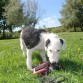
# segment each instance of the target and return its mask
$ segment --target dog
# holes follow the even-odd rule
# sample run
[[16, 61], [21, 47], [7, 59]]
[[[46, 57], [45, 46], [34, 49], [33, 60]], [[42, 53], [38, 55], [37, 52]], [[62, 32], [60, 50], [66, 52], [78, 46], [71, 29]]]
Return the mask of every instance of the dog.
[[47, 52], [47, 57], [49, 58], [49, 62], [55, 64], [53, 63], [58, 63], [60, 54], [62, 49], [64, 50], [66, 46], [65, 43], [64, 39], [61, 38], [57, 35], [56, 34], [47, 32], [43, 29], [36, 29], [32, 27], [28, 26], [30, 27], [25, 28], [21, 31], [20, 38], [20, 43], [21, 49], [23, 53], [23, 56], [24, 54], [27, 58], [26, 59], [27, 68], [31, 70], [32, 68], [32, 55], [33, 51], [38, 50], [40, 50], [40, 55], [44, 63], [45, 62], [47, 61], [46, 57], [45, 52]]

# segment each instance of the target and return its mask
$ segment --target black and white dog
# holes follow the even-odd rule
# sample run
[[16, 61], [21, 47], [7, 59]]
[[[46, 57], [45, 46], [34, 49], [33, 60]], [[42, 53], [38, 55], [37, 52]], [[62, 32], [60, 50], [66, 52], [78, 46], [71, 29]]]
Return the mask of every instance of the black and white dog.
[[27, 62], [27, 68], [32, 69], [32, 52], [36, 50], [40, 50], [40, 54], [42, 58], [42, 59], [45, 63], [47, 60], [46, 61], [45, 51], [47, 51], [47, 55], [49, 59], [50, 63], [57, 63], [59, 61], [59, 57], [61, 50], [61, 49], [65, 49], [65, 41], [62, 39], [58, 37], [59, 36], [53, 33], [46, 32], [45, 30], [41, 29], [35, 29], [31, 27], [26, 27], [28, 28], [23, 29], [20, 35], [20, 42], [21, 48], [23, 52], [24, 53], [22, 54], [27, 56], [26, 64]]

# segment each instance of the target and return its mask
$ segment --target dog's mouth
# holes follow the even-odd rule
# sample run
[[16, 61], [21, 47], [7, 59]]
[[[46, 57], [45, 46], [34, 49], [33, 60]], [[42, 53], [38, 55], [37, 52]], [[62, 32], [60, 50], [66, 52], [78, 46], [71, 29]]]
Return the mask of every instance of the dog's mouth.
[[53, 70], [59, 70], [63, 68], [55, 62], [53, 63], [51, 63], [51, 68], [52, 66]]
[[56, 63], [51, 63], [51, 67], [54, 69], [56, 69]]

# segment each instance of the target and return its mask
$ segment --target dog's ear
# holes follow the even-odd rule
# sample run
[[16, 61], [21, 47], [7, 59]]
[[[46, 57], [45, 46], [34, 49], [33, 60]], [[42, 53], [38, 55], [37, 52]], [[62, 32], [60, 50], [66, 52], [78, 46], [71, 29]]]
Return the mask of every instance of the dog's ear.
[[60, 39], [60, 41], [62, 45], [62, 50], [65, 50], [66, 48], [66, 44], [64, 39]]
[[48, 47], [48, 46], [50, 43], [50, 39], [47, 39], [46, 42], [45, 47], [49, 48]]

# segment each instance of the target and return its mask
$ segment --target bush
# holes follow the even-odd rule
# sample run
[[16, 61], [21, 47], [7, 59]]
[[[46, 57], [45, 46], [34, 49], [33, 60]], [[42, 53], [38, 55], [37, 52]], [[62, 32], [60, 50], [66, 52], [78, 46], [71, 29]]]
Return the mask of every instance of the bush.
[[66, 32], [66, 29], [61, 27], [57, 28], [46, 28], [46, 31], [56, 33], [62, 32]]
[[5, 36], [4, 38], [2, 32], [0, 35], [0, 39], [8, 39], [19, 38], [20, 36], [20, 32], [18, 31], [16, 32], [12, 32], [14, 33], [9, 32], [5, 32]]
[[20, 36], [20, 32], [18, 31], [16, 32], [14, 32], [13, 35], [14, 38], [19, 38]]
[[81, 28], [79, 27], [76, 28], [76, 31], [75, 30], [73, 27], [66, 30], [70, 32], [82, 32]]

